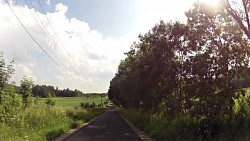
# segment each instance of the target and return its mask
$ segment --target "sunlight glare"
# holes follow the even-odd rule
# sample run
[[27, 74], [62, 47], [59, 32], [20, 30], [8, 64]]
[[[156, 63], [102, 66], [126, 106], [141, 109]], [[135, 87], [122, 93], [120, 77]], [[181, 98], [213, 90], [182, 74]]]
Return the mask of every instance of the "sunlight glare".
[[219, 2], [219, 0], [197, 0], [199, 1], [207, 4], [213, 6], [217, 6]]

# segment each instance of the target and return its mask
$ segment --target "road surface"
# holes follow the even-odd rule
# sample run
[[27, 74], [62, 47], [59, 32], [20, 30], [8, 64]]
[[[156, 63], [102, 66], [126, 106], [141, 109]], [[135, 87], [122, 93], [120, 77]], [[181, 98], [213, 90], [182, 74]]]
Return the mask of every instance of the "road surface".
[[114, 109], [112, 105], [108, 111], [107, 111], [100, 117], [73, 134], [64, 140], [62, 141], [141, 141], [141, 140], [126, 123], [121, 117]]

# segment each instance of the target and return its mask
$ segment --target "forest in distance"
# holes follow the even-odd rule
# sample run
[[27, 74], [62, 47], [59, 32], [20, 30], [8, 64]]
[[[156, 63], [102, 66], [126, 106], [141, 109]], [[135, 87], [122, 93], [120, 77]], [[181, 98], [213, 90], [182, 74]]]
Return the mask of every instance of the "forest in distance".
[[[35, 97], [47, 98], [50, 97], [95, 97], [100, 96], [104, 97], [107, 96], [107, 93], [84, 93], [81, 91], [76, 89], [74, 90], [70, 90], [69, 88], [65, 89], [58, 89], [58, 87], [55, 88], [54, 86], [46, 85], [33, 84], [32, 89], [32, 96]], [[5, 87], [14, 87], [17, 93], [20, 93], [20, 87], [15, 85], [16, 84], [5, 84]]]
[[[120, 107], [121, 113], [138, 127], [143, 130], [153, 138], [162, 141], [169, 140], [173, 141], [177, 140], [240, 140], [245, 141], [250, 140], [250, 95], [249, 90], [250, 74], [250, 29], [249, 14], [250, 2], [246, 0], [236, 2], [232, 4], [227, 0], [222, 0], [220, 6], [216, 7], [200, 2], [195, 3], [193, 7], [185, 13], [187, 18], [186, 23], [161, 21], [145, 34], [139, 35], [139, 41], [134, 43], [126, 54], [126, 58], [120, 62], [117, 73], [110, 83], [108, 94], [110, 100]], [[236, 4], [241, 4], [242, 9], [237, 9]]]

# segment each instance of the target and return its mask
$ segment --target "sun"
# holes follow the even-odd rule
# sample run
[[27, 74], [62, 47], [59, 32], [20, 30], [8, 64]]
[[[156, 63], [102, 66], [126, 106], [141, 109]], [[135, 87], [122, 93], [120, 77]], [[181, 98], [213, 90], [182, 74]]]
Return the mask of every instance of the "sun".
[[197, 0], [199, 1], [207, 4], [213, 6], [217, 6], [219, 4], [219, 0]]

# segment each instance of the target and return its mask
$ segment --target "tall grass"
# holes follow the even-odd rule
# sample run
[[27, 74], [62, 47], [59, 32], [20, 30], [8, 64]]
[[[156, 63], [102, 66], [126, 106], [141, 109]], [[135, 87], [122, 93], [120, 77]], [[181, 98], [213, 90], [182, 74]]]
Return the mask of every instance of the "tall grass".
[[222, 116], [220, 119], [216, 119], [210, 118], [208, 119], [191, 117], [188, 113], [182, 115], [171, 120], [165, 116], [160, 113], [142, 112], [138, 110], [134, 109], [120, 109], [121, 114], [123, 115], [140, 129], [144, 131], [153, 138], [159, 141], [163, 141], [167, 140], [172, 141], [194, 141], [192, 140], [199, 141], [205, 140], [214, 141], [224, 141], [233, 140], [242, 141], [246, 141], [250, 140], [250, 134], [249, 136], [250, 128], [250, 114], [244, 113], [244, 118], [242, 113], [235, 113], [235, 116], [231, 119]]
[[141, 112], [137, 109], [129, 109], [119, 108], [120, 112], [129, 120], [133, 123], [140, 129], [144, 131], [153, 138], [162, 141], [168, 140], [173, 141], [190, 141], [194, 140], [199, 141], [199, 140], [220, 141], [226, 141], [231, 140], [236, 141], [250, 141], [250, 90], [249, 88], [244, 90], [248, 91], [245, 95], [241, 95], [236, 99], [234, 99], [234, 106], [231, 115], [219, 115], [216, 117], [193, 117], [187, 112], [178, 116], [174, 118], [169, 118], [168, 115], [164, 114], [160, 112], [156, 113], [150, 112]]
[[6, 122], [0, 122], [0, 140], [7, 141], [14, 141], [12, 140], [24, 141], [28, 140], [33, 141], [33, 140], [38, 141], [43, 141], [55, 139], [57, 137], [75, 127], [99, 115], [105, 111], [105, 109], [91, 109], [73, 108], [53, 107], [49, 107], [41, 105], [33, 105], [24, 111], [20, 110], [18, 114], [17, 118], [12, 118], [12, 123]]
[[[90, 104], [94, 102], [97, 105], [103, 103], [108, 100], [106, 97], [101, 97], [103, 98], [99, 97], [52, 97], [54, 98], [50, 98], [55, 101], [56, 106], [71, 107], [77, 107], [81, 104], [79, 103], [85, 102], [90, 103]], [[47, 99], [48, 98], [40, 98], [38, 101], [39, 104], [44, 104]]]

